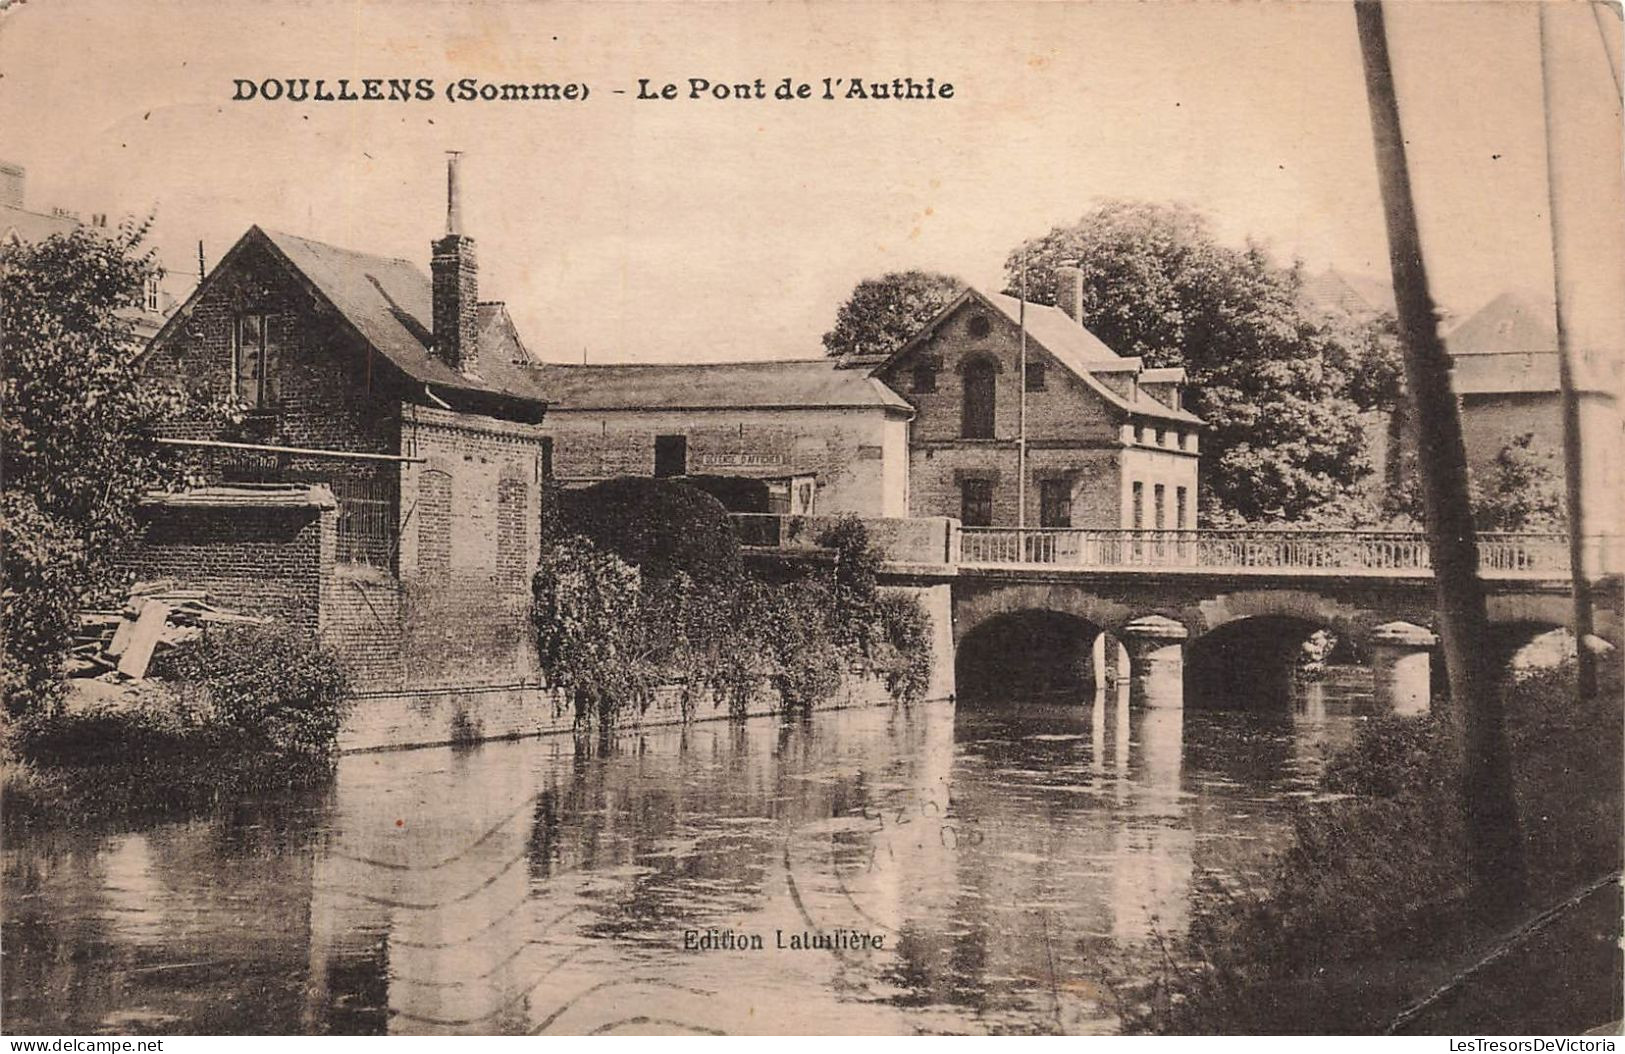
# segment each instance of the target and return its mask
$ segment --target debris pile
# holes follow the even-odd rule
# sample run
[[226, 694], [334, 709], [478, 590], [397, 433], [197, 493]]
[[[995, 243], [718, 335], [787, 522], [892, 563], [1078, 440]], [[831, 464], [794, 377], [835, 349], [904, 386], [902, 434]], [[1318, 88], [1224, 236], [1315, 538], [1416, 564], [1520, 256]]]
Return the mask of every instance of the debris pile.
[[246, 616], [211, 603], [203, 590], [178, 588], [173, 578], [150, 582], [137, 582], [131, 589], [124, 609], [81, 612], [68, 667], [69, 676], [86, 677], [114, 673], [133, 680], [143, 679], [155, 652], [201, 638], [206, 625], [213, 623], [262, 623], [262, 619]]

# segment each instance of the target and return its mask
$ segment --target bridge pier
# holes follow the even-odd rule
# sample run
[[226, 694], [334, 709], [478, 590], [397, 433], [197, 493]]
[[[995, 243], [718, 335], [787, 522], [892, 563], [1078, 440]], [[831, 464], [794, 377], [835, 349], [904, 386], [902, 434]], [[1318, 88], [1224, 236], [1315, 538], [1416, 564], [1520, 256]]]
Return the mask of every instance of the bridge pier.
[[1411, 716], [1426, 713], [1430, 708], [1431, 651], [1437, 642], [1437, 636], [1425, 628], [1407, 622], [1395, 621], [1378, 626], [1372, 633], [1370, 640], [1372, 658], [1375, 700], [1380, 708], [1401, 715]]
[[1119, 636], [1129, 656], [1129, 700], [1132, 707], [1179, 709], [1183, 707], [1183, 642], [1188, 636], [1188, 630], [1177, 621], [1158, 615], [1150, 615], [1133, 620], [1122, 627]]

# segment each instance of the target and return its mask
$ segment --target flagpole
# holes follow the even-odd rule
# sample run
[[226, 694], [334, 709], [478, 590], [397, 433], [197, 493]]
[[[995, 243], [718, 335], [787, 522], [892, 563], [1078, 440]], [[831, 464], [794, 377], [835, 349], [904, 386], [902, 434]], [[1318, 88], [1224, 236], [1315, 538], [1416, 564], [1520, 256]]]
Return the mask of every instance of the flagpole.
[[1018, 531], [1025, 528], [1026, 501], [1027, 409], [1027, 332], [1025, 324], [1025, 310], [1027, 294], [1027, 253], [1024, 245], [1021, 258], [1019, 321], [1020, 342], [1019, 361], [1019, 385], [1020, 389], [1018, 435]]

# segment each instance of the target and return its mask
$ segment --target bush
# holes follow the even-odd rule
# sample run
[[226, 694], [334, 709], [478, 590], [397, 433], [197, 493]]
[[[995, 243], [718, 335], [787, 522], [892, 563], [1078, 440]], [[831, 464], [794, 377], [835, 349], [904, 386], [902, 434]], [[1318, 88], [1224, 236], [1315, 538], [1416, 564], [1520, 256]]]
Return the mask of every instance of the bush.
[[211, 631], [198, 643], [162, 656], [153, 663], [152, 679], [115, 701], [28, 713], [12, 722], [6, 747], [16, 760], [7, 773], [7, 822], [27, 823], [35, 814], [47, 819], [67, 808], [85, 814], [160, 810], [221, 800], [246, 793], [319, 782], [331, 773], [349, 690], [337, 659], [304, 634], [275, 627], [243, 626]]
[[668, 579], [681, 571], [696, 581], [709, 583], [739, 577], [743, 572], [738, 541], [725, 508], [716, 499], [695, 488], [669, 480], [621, 476], [580, 490], [560, 490], [558, 515], [550, 522], [556, 538], [576, 533], [639, 569], [646, 579]]
[[628, 706], [645, 706], [651, 684], [638, 628], [643, 620], [640, 571], [584, 537], [570, 537], [545, 548], [533, 584], [533, 612], [540, 663], [553, 684], [561, 688], [579, 723], [596, 720], [608, 729]]
[[869, 663], [883, 679], [890, 695], [901, 702], [912, 703], [923, 699], [929, 684], [934, 661], [930, 620], [917, 598], [905, 594], [881, 594], [875, 603], [876, 627], [870, 634], [871, 648]]
[[820, 547], [836, 550], [838, 558], [834, 579], [835, 638], [841, 645], [857, 647], [861, 655], [868, 656], [874, 644], [871, 633], [877, 623], [876, 608], [879, 593], [878, 576], [882, 562], [882, 554], [872, 546], [865, 525], [857, 517], [847, 516], [821, 531], [816, 540]]
[[[1466, 838], [1448, 720], [1427, 718], [1370, 721], [1349, 749], [1330, 761], [1322, 788], [1348, 797], [1306, 805], [1295, 818], [1292, 841], [1262, 891], [1233, 891], [1208, 884], [1187, 935], [1169, 944], [1165, 971], [1148, 982], [1119, 984], [1125, 1030], [1170, 1033], [1378, 1033], [1438, 982], [1442, 964], [1471, 961], [1486, 944], [1503, 936], [1471, 909]], [[1577, 702], [1572, 667], [1537, 674], [1506, 688], [1507, 727], [1534, 912], [1619, 869], [1622, 827], [1621, 698], [1616, 669], [1597, 695]], [[1602, 969], [1598, 984], [1582, 983], [1583, 972], [1542, 994], [1544, 1012], [1570, 1024], [1618, 1016], [1618, 992]], [[1524, 1008], [1478, 997], [1477, 1014], [1505, 1014], [1490, 1031], [1552, 1031], [1518, 1015]], [[1522, 965], [1521, 974], [1567, 973], [1561, 958], [1575, 948], [1533, 949], [1537, 968]], [[1446, 1028], [1485, 1032], [1484, 1020], [1444, 1021]]]

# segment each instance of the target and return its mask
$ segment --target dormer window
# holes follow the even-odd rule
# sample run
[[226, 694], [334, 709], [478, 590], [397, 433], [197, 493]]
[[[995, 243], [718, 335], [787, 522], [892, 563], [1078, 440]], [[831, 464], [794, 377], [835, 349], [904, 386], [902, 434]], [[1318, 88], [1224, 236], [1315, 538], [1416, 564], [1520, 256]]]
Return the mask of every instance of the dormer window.
[[259, 407], [268, 402], [267, 376], [273, 364], [275, 345], [271, 333], [274, 316], [258, 313], [239, 313], [234, 320], [233, 351], [233, 392], [239, 400], [251, 407]]
[[143, 308], [150, 313], [157, 313], [160, 309], [160, 296], [159, 281], [157, 275], [149, 275], [145, 280], [143, 290]]
[[928, 393], [935, 392], [937, 388], [937, 369], [929, 363], [920, 363], [913, 368], [911, 392], [918, 393]]

